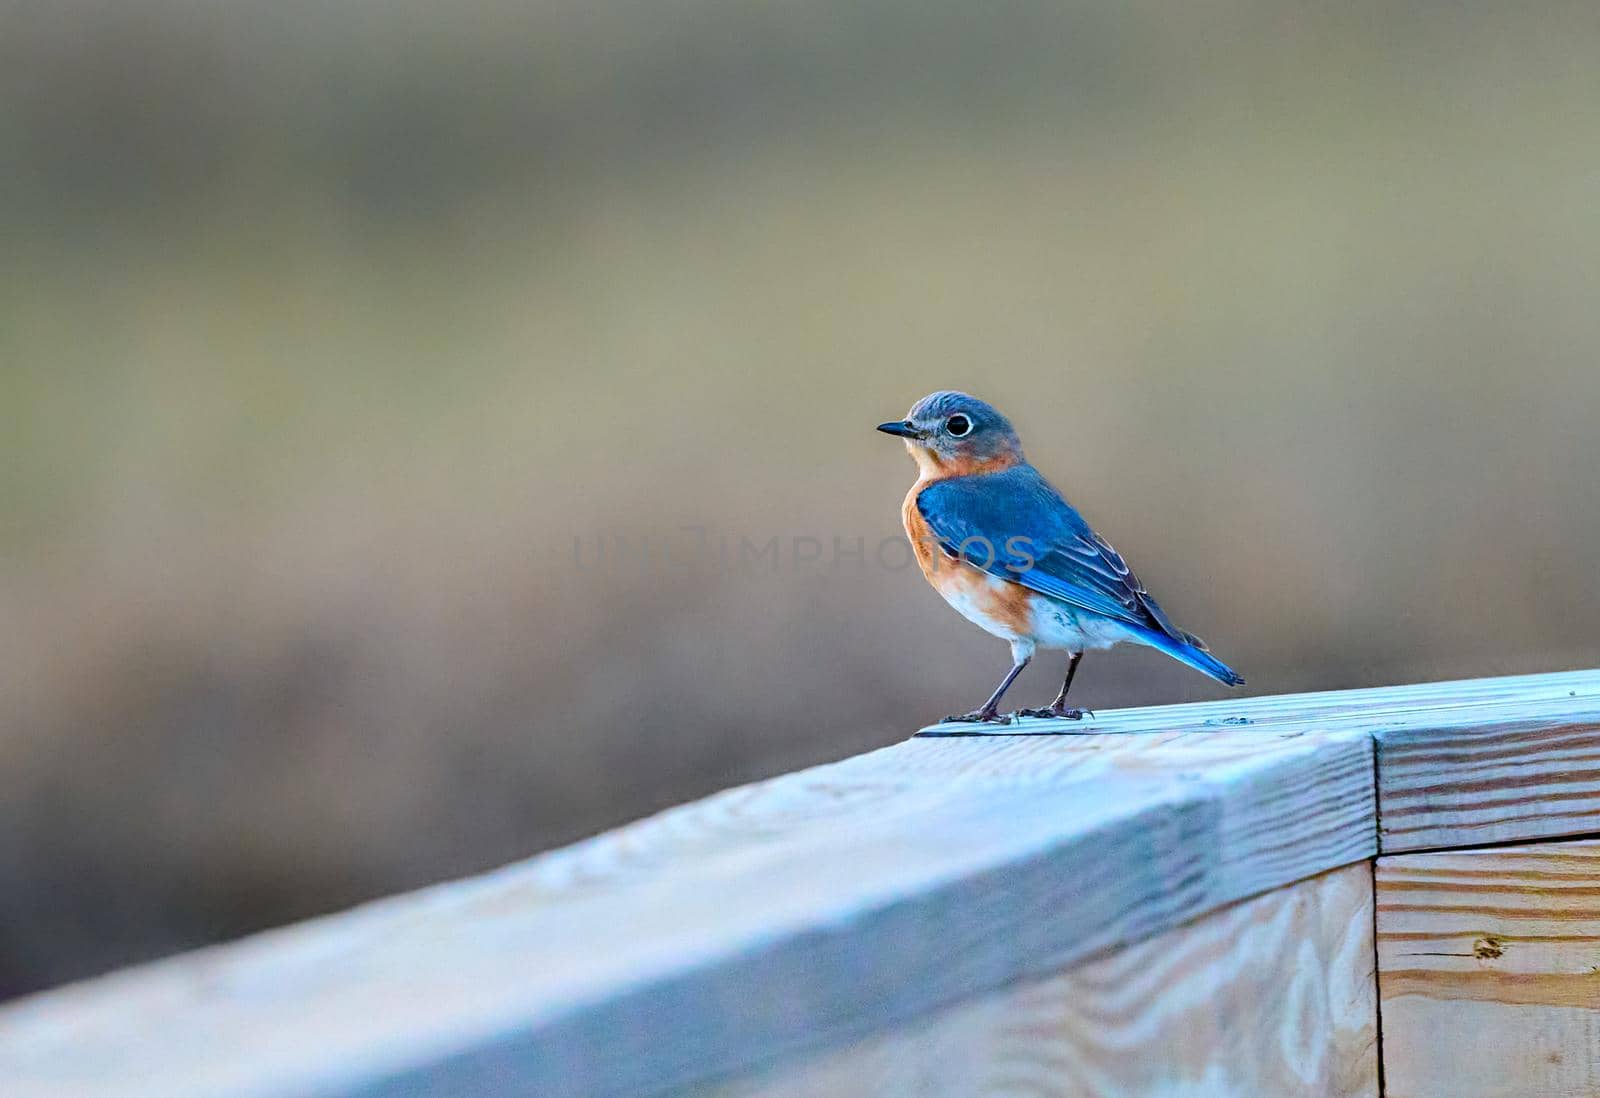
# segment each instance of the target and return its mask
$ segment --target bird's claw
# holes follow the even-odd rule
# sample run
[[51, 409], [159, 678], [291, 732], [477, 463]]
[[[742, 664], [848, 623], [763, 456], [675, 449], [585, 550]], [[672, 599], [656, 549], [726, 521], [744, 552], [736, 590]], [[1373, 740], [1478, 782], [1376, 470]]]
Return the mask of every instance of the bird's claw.
[[1012, 716], [1008, 714], [1003, 714], [993, 711], [979, 710], [959, 715], [948, 715], [943, 718], [943, 723], [982, 723], [1009, 724], [1012, 720]]
[[1080, 720], [1086, 716], [1093, 717], [1093, 711], [1071, 707], [1060, 707], [1051, 706], [1046, 708], [1028, 709], [1019, 709], [1015, 715], [1019, 718], [1030, 718]]

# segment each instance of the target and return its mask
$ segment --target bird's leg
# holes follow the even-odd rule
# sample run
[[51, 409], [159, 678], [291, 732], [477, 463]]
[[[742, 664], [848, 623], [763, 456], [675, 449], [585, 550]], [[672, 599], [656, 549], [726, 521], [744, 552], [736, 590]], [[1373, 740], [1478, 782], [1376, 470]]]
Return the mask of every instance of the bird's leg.
[[981, 708], [966, 714], [945, 716], [944, 722], [981, 723], [996, 723], [1005, 724], [1010, 722], [1011, 716], [1000, 714], [998, 710], [999, 702], [1015, 679], [1031, 660], [1031, 656], [1022, 658], [1015, 663], [993, 693]]
[[1058, 695], [1049, 707], [1042, 709], [1024, 709], [1018, 711], [1018, 716], [1077, 720], [1083, 718], [1089, 711], [1067, 706], [1068, 693], [1083, 652], [1069, 653], [1069, 661], [1063, 685]]

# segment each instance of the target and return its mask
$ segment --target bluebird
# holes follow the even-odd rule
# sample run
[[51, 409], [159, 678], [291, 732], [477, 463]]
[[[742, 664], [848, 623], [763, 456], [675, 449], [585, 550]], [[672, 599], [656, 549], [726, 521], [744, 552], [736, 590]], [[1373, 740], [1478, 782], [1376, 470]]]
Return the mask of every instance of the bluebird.
[[1151, 646], [1231, 687], [1245, 679], [1210, 654], [1198, 636], [1177, 629], [1122, 558], [1026, 459], [1012, 424], [992, 405], [962, 392], [940, 391], [919, 400], [904, 420], [881, 423], [877, 430], [903, 438], [920, 474], [902, 504], [903, 524], [924, 577], [964, 617], [1010, 644], [1014, 664], [988, 700], [978, 709], [947, 721], [1010, 723], [998, 708], [1006, 691], [1039, 649], [1066, 651], [1068, 659], [1062, 690], [1047, 709], [1022, 709], [1016, 715], [1081, 720], [1085, 711], [1067, 706], [1067, 696], [1084, 651], [1129, 642]]

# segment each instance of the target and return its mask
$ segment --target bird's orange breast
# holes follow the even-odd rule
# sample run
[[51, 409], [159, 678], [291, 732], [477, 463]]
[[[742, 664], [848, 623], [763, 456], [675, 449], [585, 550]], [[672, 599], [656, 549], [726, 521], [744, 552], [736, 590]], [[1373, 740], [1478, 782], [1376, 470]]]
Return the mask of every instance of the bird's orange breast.
[[1009, 640], [1033, 634], [1033, 593], [1018, 583], [986, 572], [960, 559], [952, 559], [941, 549], [940, 542], [917, 507], [916, 498], [929, 482], [920, 479], [908, 494], [902, 508], [903, 523], [920, 569], [927, 580], [953, 608], [992, 634]]

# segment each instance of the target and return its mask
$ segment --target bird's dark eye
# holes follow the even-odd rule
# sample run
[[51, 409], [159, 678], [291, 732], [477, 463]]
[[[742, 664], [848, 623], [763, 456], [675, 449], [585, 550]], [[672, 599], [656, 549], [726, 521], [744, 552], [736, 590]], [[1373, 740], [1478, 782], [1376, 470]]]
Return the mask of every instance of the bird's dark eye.
[[963, 437], [970, 433], [972, 426], [970, 419], [962, 414], [956, 414], [948, 418], [945, 425], [947, 432], [954, 437]]

